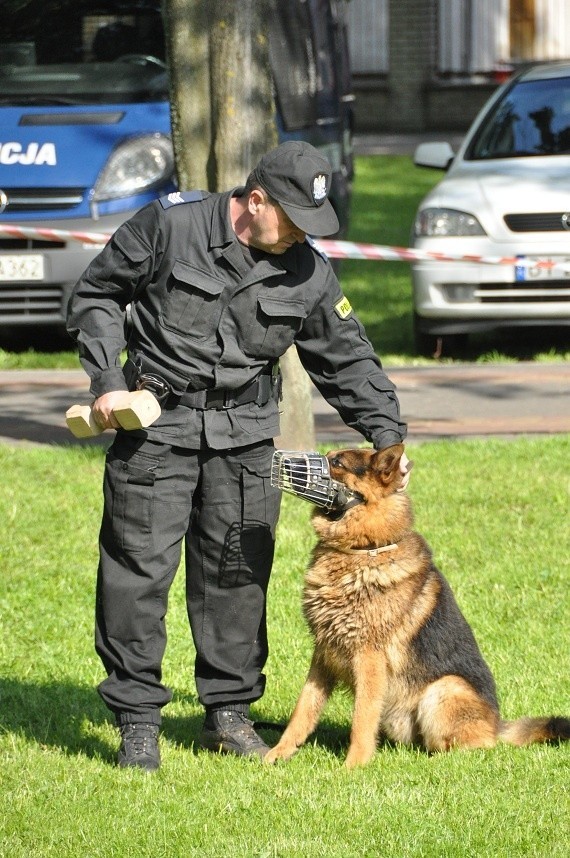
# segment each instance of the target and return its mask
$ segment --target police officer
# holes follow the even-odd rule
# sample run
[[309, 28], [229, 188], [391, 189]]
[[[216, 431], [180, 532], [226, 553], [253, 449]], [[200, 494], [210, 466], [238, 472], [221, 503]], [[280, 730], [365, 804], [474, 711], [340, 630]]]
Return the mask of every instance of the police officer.
[[[268, 749], [249, 719], [249, 705], [263, 696], [267, 647], [265, 603], [281, 494], [269, 484], [274, 437], [279, 434], [279, 357], [294, 343], [303, 366], [326, 400], [337, 409], [343, 420], [379, 449], [401, 442], [406, 434], [394, 388], [384, 372], [327, 259], [317, 251], [306, 235], [327, 236], [338, 231], [338, 220], [328, 197], [332, 173], [328, 161], [305, 142], [286, 142], [262, 157], [243, 187], [223, 193], [173, 193], [148, 205], [123, 224], [76, 284], [69, 307], [68, 330], [77, 341], [81, 362], [91, 379], [94, 417], [101, 426], [119, 429], [106, 457], [96, 605], [96, 648], [108, 676], [98, 687], [120, 730], [119, 765], [155, 769], [160, 765], [158, 737], [162, 711], [172, 694], [162, 682], [161, 666], [166, 642], [165, 621], [168, 593], [185, 547], [187, 609], [195, 647], [195, 682], [206, 716], [199, 744], [208, 749], [262, 757]], [[122, 432], [111, 412], [126, 389], [151, 388], [163, 406], [160, 419], [146, 430]], [[125, 341], [127, 305], [132, 316]], [[129, 359], [120, 366], [125, 345]]]

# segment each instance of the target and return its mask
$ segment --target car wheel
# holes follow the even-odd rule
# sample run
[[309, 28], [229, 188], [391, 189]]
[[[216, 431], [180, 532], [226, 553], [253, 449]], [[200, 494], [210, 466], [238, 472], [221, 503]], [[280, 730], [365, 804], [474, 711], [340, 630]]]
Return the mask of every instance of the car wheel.
[[422, 356], [431, 358], [452, 357], [465, 350], [468, 343], [468, 334], [452, 334], [440, 335], [427, 333], [421, 329], [418, 315], [414, 313], [413, 326], [413, 336], [415, 353]]

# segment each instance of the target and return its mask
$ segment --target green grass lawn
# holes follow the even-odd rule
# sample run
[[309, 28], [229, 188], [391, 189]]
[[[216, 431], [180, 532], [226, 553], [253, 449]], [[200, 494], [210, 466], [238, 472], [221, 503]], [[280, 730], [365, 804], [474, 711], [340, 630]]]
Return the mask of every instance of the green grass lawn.
[[[417, 206], [423, 196], [442, 176], [441, 171], [416, 168], [409, 156], [390, 155], [357, 157], [350, 232], [351, 241], [393, 246], [409, 246], [411, 228]], [[397, 262], [347, 260], [342, 262], [340, 276], [343, 289], [366, 327], [368, 334], [385, 365], [428, 364], [434, 362], [415, 355], [412, 342], [412, 295], [409, 263]], [[532, 333], [511, 331], [472, 337], [467, 351], [461, 355], [461, 360], [494, 361], [536, 360], [549, 361], [570, 360], [569, 334], [551, 329], [540, 329]], [[77, 356], [63, 339], [46, 336], [36, 331], [32, 334], [22, 331], [17, 337], [6, 340], [0, 330], [0, 369], [25, 368], [74, 368], [78, 366]]]
[[[570, 745], [428, 755], [400, 746], [381, 746], [369, 767], [349, 774], [342, 768], [350, 721], [350, 698], [342, 693], [333, 698], [314, 737], [290, 763], [266, 769], [257, 761], [216, 756], [194, 750], [202, 718], [193, 683], [193, 652], [185, 618], [183, 573], [174, 582], [168, 618], [169, 644], [163, 669], [175, 696], [164, 714], [161, 771], [151, 776], [114, 767], [117, 735], [94, 687], [104, 676], [91, 642], [103, 458], [100, 449], [1, 447], [0, 554], [0, 855], [4, 858], [150, 858], [330, 858], [454, 856], [566, 858], [570, 837]], [[416, 464], [410, 485], [418, 528], [427, 536], [496, 676], [504, 717], [570, 713], [568, 469], [570, 436], [548, 438], [427, 443], [408, 450]], [[266, 696], [253, 708], [255, 718], [282, 723], [290, 713], [308, 667], [311, 645], [300, 611], [302, 576], [312, 541], [308, 503], [285, 496], [268, 611], [270, 646]], [[279, 735], [274, 731], [263, 734], [273, 743]]]

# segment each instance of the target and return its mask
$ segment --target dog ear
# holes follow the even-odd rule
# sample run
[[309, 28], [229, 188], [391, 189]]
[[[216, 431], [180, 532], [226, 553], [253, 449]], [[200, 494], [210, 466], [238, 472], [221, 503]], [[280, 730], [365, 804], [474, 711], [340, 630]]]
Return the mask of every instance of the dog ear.
[[398, 472], [400, 460], [404, 451], [404, 444], [398, 444], [376, 452], [372, 458], [371, 463], [372, 468], [377, 472], [381, 481], [386, 484], [391, 480], [394, 474]]

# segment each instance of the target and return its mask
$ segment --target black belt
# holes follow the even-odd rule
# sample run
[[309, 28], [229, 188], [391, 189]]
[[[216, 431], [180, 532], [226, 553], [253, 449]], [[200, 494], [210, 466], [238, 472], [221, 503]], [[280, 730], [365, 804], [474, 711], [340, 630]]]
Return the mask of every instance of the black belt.
[[154, 372], [145, 372], [140, 357], [135, 361], [129, 358], [123, 368], [129, 390], [142, 389], [149, 389], [157, 399], [161, 405], [167, 404], [175, 408], [178, 404], [202, 410], [210, 409], [223, 410], [253, 402], [260, 406], [264, 405], [273, 397], [277, 402], [281, 396], [281, 376], [278, 362], [263, 370], [252, 382], [237, 389], [205, 389], [197, 391], [187, 391], [182, 394], [174, 394], [167, 380]]
[[187, 392], [179, 396], [172, 396], [172, 403], [176, 402], [181, 405], [202, 410], [214, 409], [219, 410], [227, 410], [245, 404], [254, 402], [259, 406], [265, 405], [272, 398], [278, 399], [280, 391], [279, 376], [266, 373], [262, 373], [251, 383], [241, 388], [235, 389], [211, 389]]

